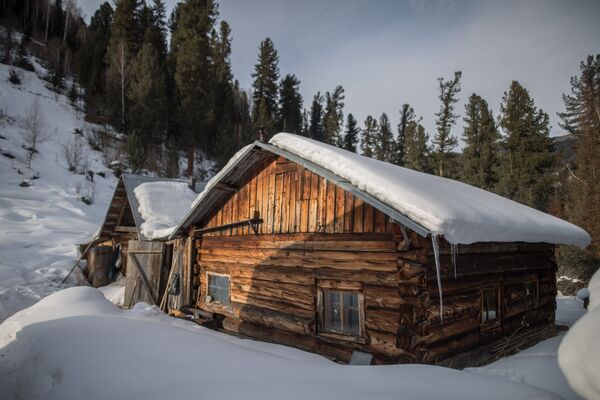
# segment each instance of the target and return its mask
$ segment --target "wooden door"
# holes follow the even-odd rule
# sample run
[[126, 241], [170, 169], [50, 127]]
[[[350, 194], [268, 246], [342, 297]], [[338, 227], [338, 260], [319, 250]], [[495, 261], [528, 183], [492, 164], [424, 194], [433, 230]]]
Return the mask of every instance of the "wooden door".
[[159, 290], [161, 282], [161, 270], [163, 255], [164, 243], [160, 242], [150, 242], [130, 240], [128, 245], [127, 262], [128, 268], [126, 276], [125, 305], [129, 307], [141, 301], [154, 305], [158, 305], [160, 301], [160, 295]]
[[173, 253], [168, 282], [167, 283], [167, 293], [168, 299], [167, 304], [169, 310], [180, 310], [182, 307], [191, 305], [192, 294], [191, 292], [193, 283], [192, 264], [193, 263], [192, 250], [193, 240], [190, 238], [179, 238], [174, 241], [173, 248]]

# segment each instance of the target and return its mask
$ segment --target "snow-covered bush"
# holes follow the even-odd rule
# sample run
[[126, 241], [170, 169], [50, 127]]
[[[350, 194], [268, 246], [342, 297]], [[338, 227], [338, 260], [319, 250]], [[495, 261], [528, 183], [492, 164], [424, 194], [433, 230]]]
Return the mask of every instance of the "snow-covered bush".
[[15, 85], [20, 85], [21, 83], [21, 78], [19, 74], [16, 70], [11, 68], [9, 71], [9, 79], [8, 77], [9, 82]]
[[77, 172], [81, 165], [84, 158], [84, 144], [79, 138], [75, 138], [66, 144], [63, 144], [63, 155], [67, 164], [69, 171], [73, 172]]
[[28, 152], [27, 163], [28, 161], [28, 167], [31, 167], [31, 162], [34, 156], [38, 151], [37, 149], [38, 145], [48, 139], [48, 135], [45, 129], [45, 122], [43, 112], [37, 97], [30, 105], [22, 121], [22, 125], [24, 132], [25, 145], [24, 147]]

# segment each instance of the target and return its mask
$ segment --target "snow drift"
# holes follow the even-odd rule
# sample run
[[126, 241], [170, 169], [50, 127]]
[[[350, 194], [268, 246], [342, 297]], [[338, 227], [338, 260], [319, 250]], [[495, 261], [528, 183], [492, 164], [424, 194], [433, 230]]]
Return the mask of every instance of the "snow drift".
[[469, 244], [477, 242], [541, 242], [573, 245], [584, 247], [590, 243], [590, 236], [582, 229], [570, 223], [487, 191], [453, 180], [419, 172], [366, 157], [303, 137], [286, 133], [279, 133], [270, 140], [271, 144], [321, 166], [348, 181], [359, 189], [370, 194], [428, 230], [432, 235], [443, 235], [446, 240], [453, 244]]
[[598, 332], [600, 328], [600, 270], [597, 270], [588, 285], [590, 300], [588, 311], [568, 332], [559, 349], [559, 364], [572, 387], [583, 397], [589, 399], [600, 399], [600, 336]]
[[156, 308], [139, 302], [133, 310], [120, 310], [103, 297], [100, 291], [87, 287], [70, 288], [50, 295], [33, 306], [16, 314], [0, 325], [0, 393], [7, 398], [38, 399], [102, 399], [117, 398], [140, 399], [195, 398], [303, 399], [457, 399], [559, 399], [553, 393], [527, 385], [440, 367], [419, 365], [369, 366], [343, 366], [329, 361], [319, 356], [282, 346], [235, 338], [166, 316]]

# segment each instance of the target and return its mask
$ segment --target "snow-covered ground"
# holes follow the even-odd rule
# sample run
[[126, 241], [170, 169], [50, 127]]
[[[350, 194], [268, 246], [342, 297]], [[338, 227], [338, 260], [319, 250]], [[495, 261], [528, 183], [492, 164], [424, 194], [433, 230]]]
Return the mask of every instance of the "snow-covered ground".
[[[0, 177], [0, 321], [57, 290], [81, 282], [80, 275], [75, 273], [64, 286], [60, 283], [77, 258], [76, 244], [88, 241], [96, 230], [104, 216], [116, 182], [112, 172], [104, 167], [101, 153], [91, 149], [86, 138], [74, 134], [75, 129], [90, 130], [93, 126], [83, 121], [83, 114], [70, 104], [68, 99], [47, 89], [47, 83], [39, 78], [47, 72], [33, 59], [37, 72], [29, 72], [16, 68], [22, 78], [21, 86], [8, 83], [9, 67], [0, 63]], [[37, 99], [40, 108], [44, 141], [38, 144], [39, 153], [33, 157], [30, 169], [27, 165], [27, 151], [22, 147], [26, 144], [23, 120]], [[69, 171], [62, 148], [81, 141], [80, 152], [83, 158], [79, 169], [83, 172], [91, 169], [95, 174], [93, 182], [86, 180], [85, 176]], [[94, 204], [87, 205], [80, 201], [80, 196], [93, 196]], [[26, 181], [32, 186], [20, 187], [22, 181]], [[106, 173], [106, 178], [99, 176], [99, 172]]]
[[156, 308], [139, 302], [132, 310], [123, 310], [110, 303], [98, 290], [88, 287], [78, 287], [64, 290], [47, 297], [33, 306], [14, 315], [0, 326], [0, 393], [6, 398], [35, 399], [102, 399], [117, 398], [140, 399], [191, 398], [303, 399], [576, 399], [556, 366], [556, 347], [561, 338], [554, 338], [524, 352], [473, 372], [423, 365], [355, 366], [339, 365], [319, 356], [283, 346], [242, 339], [212, 331], [192, 323], [168, 317]]

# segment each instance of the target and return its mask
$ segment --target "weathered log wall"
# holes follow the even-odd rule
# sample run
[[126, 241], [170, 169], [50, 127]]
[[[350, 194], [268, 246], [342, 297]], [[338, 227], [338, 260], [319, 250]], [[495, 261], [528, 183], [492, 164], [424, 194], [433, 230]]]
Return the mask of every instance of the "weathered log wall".
[[[218, 189], [231, 191], [231, 196], [206, 222], [193, 228], [213, 228], [249, 219], [257, 214], [263, 221], [255, 233], [249, 225], [196, 235], [195, 248], [194, 290], [199, 308], [222, 315], [225, 329], [261, 339], [286, 344], [348, 362], [353, 350], [371, 352], [376, 363], [405, 362], [435, 363], [477, 345], [529, 329], [553, 323], [556, 291], [554, 276], [556, 267], [551, 244], [495, 243], [459, 246], [455, 268], [449, 244], [440, 239], [440, 255], [444, 308], [441, 322], [435, 266], [430, 238], [422, 238], [408, 230], [410, 243], [406, 242], [400, 226], [384, 214], [333, 184], [297, 164], [273, 157], [260, 166], [246, 182], [238, 187], [225, 187]], [[364, 303], [362, 319], [364, 334], [360, 339], [319, 333], [318, 292], [327, 288], [360, 292]], [[206, 301], [208, 272], [230, 276], [230, 302], [228, 306]], [[482, 323], [482, 288], [498, 287], [500, 310], [499, 318], [491, 323]], [[524, 297], [524, 281], [538, 282], [539, 298], [536, 307], [528, 309]]]

